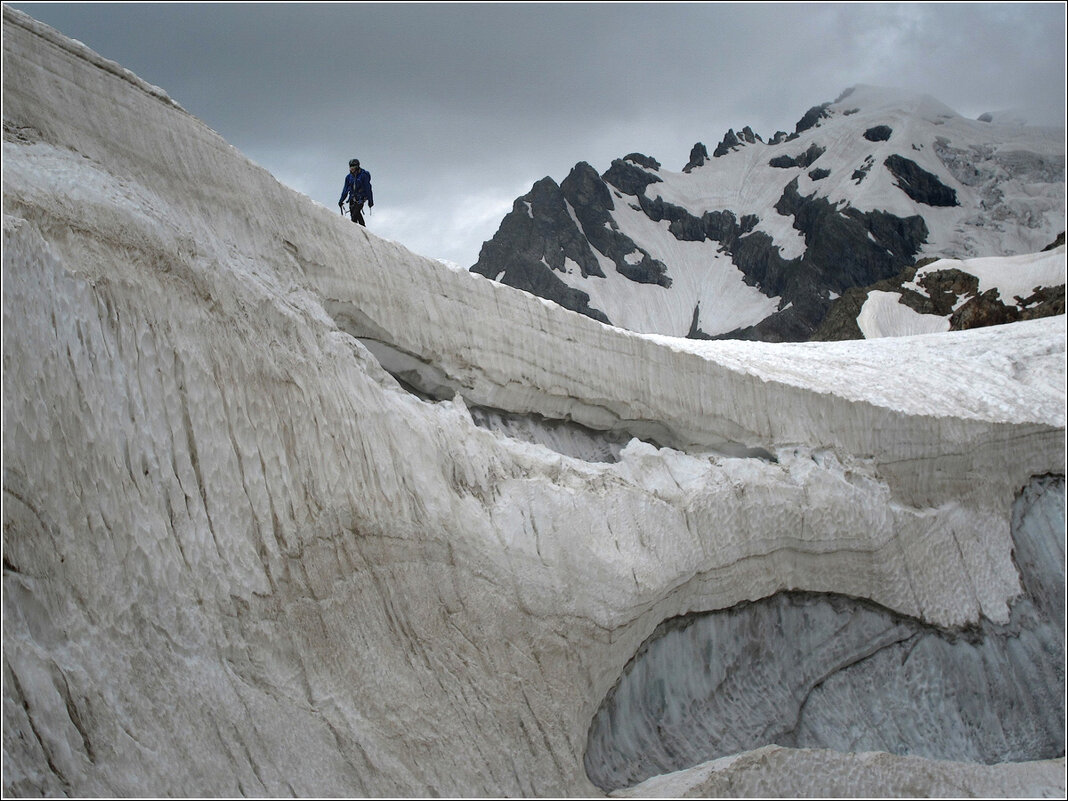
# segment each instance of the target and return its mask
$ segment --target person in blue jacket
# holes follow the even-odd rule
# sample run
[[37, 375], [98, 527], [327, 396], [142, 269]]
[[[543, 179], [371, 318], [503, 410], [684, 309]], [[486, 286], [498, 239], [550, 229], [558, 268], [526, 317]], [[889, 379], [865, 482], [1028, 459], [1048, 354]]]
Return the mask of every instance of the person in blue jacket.
[[345, 178], [344, 186], [339, 203], [339, 207], [344, 214], [344, 203], [347, 197], [349, 201], [349, 208], [352, 221], [365, 226], [365, 221], [362, 214], [362, 210], [365, 203], [372, 209], [374, 204], [369, 171], [361, 169], [359, 159], [352, 159], [349, 163], [349, 173]]

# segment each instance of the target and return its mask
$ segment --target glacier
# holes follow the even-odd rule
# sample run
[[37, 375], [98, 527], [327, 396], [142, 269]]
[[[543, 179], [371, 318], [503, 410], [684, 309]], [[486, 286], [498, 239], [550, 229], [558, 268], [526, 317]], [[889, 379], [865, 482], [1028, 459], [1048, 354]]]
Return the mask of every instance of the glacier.
[[[3, 192], [4, 795], [557, 796], [797, 795], [1065, 795], [1063, 655], [1065, 330], [1063, 316], [968, 331], [832, 343], [699, 342], [630, 332], [407, 251], [282, 185], [154, 85], [5, 5]], [[942, 753], [898, 747], [871, 709], [834, 699], [846, 675], [828, 675], [807, 725], [815, 739], [754, 738], [616, 781], [597, 771], [642, 734], [635, 715], [595, 752], [596, 720], [661, 632], [797, 599], [833, 606], [862, 629], [869, 615], [951, 642], [988, 634], [992, 646], [1010, 650], [1021, 632], [1040, 641], [1027, 714], [983, 689], [1005, 660], [974, 667], [969, 689], [1002, 725], [1061, 732], [1037, 746]], [[721, 667], [756, 697], [782, 689], [760, 685], [770, 675], [834, 661], [814, 630], [786, 641], [797, 662], [746, 662], [744, 657], [776, 643], [774, 627], [755, 622], [731, 634], [734, 662], [672, 663], [671, 675], [686, 683]], [[888, 706], [910, 681], [872, 659], [867, 665]], [[967, 726], [940, 722], [962, 740]], [[745, 711], [726, 720], [757, 726]]]

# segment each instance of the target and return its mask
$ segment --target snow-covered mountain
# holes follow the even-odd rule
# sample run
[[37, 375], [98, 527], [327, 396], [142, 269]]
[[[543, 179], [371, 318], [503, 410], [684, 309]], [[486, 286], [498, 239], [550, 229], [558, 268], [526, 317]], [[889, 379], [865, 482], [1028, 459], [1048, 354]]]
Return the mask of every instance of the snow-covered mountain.
[[[712, 154], [699, 142], [681, 172], [671, 172], [653, 158], [637, 153], [615, 161], [603, 174], [580, 162], [560, 184], [546, 177], [518, 200], [494, 237], [486, 242], [472, 271], [547, 298], [591, 317], [636, 331], [702, 338], [721, 337], [786, 341], [857, 337], [857, 308], [875, 283], [910, 280], [903, 272], [925, 258], [965, 259], [1028, 255], [1050, 246], [1065, 229], [1065, 130], [1034, 127], [990, 115], [969, 121], [934, 99], [871, 86], [857, 86], [805, 113], [791, 135], [780, 131], [766, 142], [749, 128], [728, 132]], [[1064, 250], [1058, 270], [1042, 272], [1040, 283], [1025, 288], [1023, 298], [987, 296], [985, 315], [963, 315], [973, 325], [1064, 313]], [[951, 304], [960, 307], [976, 297], [962, 290]], [[920, 320], [921, 328], [945, 330], [934, 320]], [[1043, 296], [1026, 303], [1041, 288]]]
[[153, 85], [6, 5], [3, 10], [3, 784], [5, 796], [605, 797], [706, 795], [877, 797], [888, 795], [1064, 796], [1065, 328], [1050, 317], [962, 332], [825, 343], [697, 341], [616, 329], [504, 285], [408, 252], [280, 184]]

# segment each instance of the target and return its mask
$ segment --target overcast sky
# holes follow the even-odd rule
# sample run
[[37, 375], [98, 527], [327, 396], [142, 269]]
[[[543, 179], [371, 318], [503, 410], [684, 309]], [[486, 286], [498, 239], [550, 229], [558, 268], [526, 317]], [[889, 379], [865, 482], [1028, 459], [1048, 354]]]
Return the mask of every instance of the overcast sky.
[[728, 128], [750, 127], [766, 139], [778, 130], [791, 131], [804, 112], [860, 82], [930, 94], [965, 116], [1019, 107], [1044, 111], [1048, 123], [1065, 124], [1065, 7], [1064, 3], [920, 4], [604, 3], [502, 4], [257, 4], [47, 4], [10, 3], [153, 83], [284, 183], [335, 211], [350, 157], [357, 157], [372, 174], [376, 204], [368, 228], [425, 255], [470, 267], [517, 197], [546, 175], [560, 182], [580, 160], [603, 172], [614, 159], [636, 151], [654, 157], [667, 169], [681, 170], [695, 141], [714, 148]]

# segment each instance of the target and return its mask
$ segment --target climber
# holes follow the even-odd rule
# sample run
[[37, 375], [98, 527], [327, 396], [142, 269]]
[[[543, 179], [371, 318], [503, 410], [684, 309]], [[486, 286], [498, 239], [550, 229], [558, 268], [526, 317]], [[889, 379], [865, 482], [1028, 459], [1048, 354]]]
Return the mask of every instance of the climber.
[[365, 202], [370, 209], [374, 206], [372, 190], [369, 172], [360, 168], [360, 163], [358, 159], [352, 159], [349, 163], [349, 173], [345, 178], [343, 190], [338, 205], [344, 215], [344, 202], [348, 197], [351, 220], [365, 226], [362, 210]]

